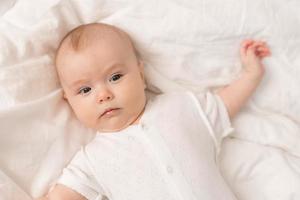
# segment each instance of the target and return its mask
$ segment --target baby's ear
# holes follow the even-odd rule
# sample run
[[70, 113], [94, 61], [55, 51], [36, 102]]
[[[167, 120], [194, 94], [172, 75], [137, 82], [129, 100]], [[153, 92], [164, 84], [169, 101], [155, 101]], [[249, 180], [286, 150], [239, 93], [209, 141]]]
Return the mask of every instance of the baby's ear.
[[147, 86], [146, 83], [144, 72], [144, 62], [140, 60], [139, 59], [138, 64], [140, 71], [141, 77], [144, 82], [144, 88], [145, 90]]
[[67, 93], [63, 92], [63, 99], [67, 100], [66, 94]]
[[[142, 75], [144, 76], [144, 62], [140, 60], [138, 62], [138, 66]], [[145, 78], [143, 77], [142, 77], [143, 79]]]
[[143, 61], [139, 60], [138, 62], [138, 66], [141, 74], [142, 76], [143, 81], [144, 79], [144, 65]]

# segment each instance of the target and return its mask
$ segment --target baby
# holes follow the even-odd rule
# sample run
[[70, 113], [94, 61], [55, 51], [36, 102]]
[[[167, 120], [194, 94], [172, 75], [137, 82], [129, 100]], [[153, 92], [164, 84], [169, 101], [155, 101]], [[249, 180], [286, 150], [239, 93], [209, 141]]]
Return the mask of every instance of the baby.
[[201, 199], [210, 200], [231, 200], [236, 199], [219, 172], [217, 158], [222, 139], [233, 131], [230, 121], [238, 112], [259, 84], [264, 74], [264, 68], [261, 60], [271, 54], [265, 42], [250, 40], [244, 40], [240, 48], [240, 53], [243, 69], [238, 79], [213, 93], [207, 92], [199, 95], [189, 91], [155, 95], [150, 98], [146, 97], [146, 86], [143, 62], [128, 34], [113, 26], [101, 23], [94, 23], [79, 26], [66, 35], [59, 46], [56, 57], [56, 67], [66, 99], [77, 117], [85, 126], [94, 129], [97, 133], [94, 140], [80, 150], [65, 169], [53, 189], [42, 199], [61, 200], [106, 199], [119, 200], [197, 200]]

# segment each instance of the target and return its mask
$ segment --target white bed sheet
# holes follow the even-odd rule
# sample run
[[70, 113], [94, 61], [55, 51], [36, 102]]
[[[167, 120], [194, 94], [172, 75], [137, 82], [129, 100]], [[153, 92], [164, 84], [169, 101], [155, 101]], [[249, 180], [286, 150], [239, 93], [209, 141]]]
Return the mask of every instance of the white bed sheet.
[[46, 0], [42, 1], [6, 0], [0, 2], [0, 200], [30, 199], [46, 192], [55, 181], [63, 168], [80, 146], [88, 142], [93, 136], [93, 132], [81, 126], [71, 113], [70, 109], [61, 97], [61, 91], [53, 65], [53, 56], [59, 41], [66, 32], [79, 24], [93, 22], [104, 22], [116, 25], [127, 31], [134, 37], [146, 60], [146, 78], [151, 90], [159, 89], [164, 92], [187, 89], [198, 91], [217, 88], [226, 84], [238, 76], [241, 67], [238, 55], [240, 41], [249, 37], [267, 41], [272, 51], [272, 56], [265, 60], [266, 74], [261, 84], [246, 106], [233, 121], [236, 130], [233, 136], [225, 140], [220, 160], [224, 176], [240, 200], [257, 199], [280, 199], [285, 200], [300, 199], [300, 105], [297, 101], [300, 97], [300, 30], [300, 2], [296, 0], [192, 0], [188, 1], [180, 0], [147, 1], [129, 0]]

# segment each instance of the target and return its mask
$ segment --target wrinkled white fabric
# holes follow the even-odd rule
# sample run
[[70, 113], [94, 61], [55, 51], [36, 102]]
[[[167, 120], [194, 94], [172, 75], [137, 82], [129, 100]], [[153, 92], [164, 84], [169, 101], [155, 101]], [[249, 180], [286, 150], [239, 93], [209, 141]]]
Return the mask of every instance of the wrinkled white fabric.
[[[105, 22], [121, 27], [132, 35], [143, 54], [146, 66], [145, 71], [149, 89], [167, 92], [187, 89], [198, 92], [225, 85], [237, 77], [241, 68], [238, 52], [240, 42], [247, 37], [268, 41], [273, 55], [264, 61], [266, 71], [264, 79], [245, 107], [233, 121], [235, 131], [230, 142], [223, 145], [224, 152], [220, 159], [224, 175], [237, 193], [239, 199], [276, 199], [273, 195], [279, 190], [281, 195], [278, 199], [300, 199], [299, 190], [299, 157], [300, 153], [299, 146], [300, 92], [299, 88], [300, 64], [300, 17], [299, 12], [300, 4], [299, 0], [224, 0], [191, 0], [187, 1], [171, 0], [108, 0], [30, 0], [0, 0], [0, 173], [0, 199], [17, 200], [24, 194], [35, 197], [42, 195], [53, 185], [64, 167], [82, 145], [91, 140], [93, 132], [81, 126], [74, 117], [71, 110], [63, 99], [53, 63], [55, 50], [61, 38], [70, 30], [80, 24], [92, 22]], [[257, 168], [268, 163], [267, 157], [243, 157], [243, 155], [253, 155], [257, 145], [261, 145], [262, 153], [267, 155], [271, 148], [274, 155], [270, 169], [279, 172], [278, 179], [273, 185], [268, 183], [275, 175], [268, 173], [268, 167]], [[243, 148], [244, 142], [252, 143], [248, 148]], [[293, 176], [293, 187], [287, 184]], [[240, 174], [245, 168], [248, 173]], [[258, 169], [265, 174], [255, 173]]]

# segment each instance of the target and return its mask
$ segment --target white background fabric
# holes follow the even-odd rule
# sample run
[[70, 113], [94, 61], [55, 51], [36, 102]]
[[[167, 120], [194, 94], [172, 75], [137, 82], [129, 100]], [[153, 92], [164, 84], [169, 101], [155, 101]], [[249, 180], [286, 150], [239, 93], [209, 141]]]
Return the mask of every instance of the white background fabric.
[[[25, 194], [24, 199], [43, 194], [59, 175], [63, 166], [68, 162], [81, 145], [89, 141], [93, 133], [81, 126], [73, 116], [68, 106], [61, 98], [61, 91], [53, 65], [53, 56], [59, 41], [69, 30], [80, 24], [98, 21], [114, 24], [122, 28], [133, 36], [144, 55], [146, 64], [146, 76], [151, 90], [157, 88], [163, 91], [169, 91], [187, 89], [198, 91], [215, 88], [225, 85], [237, 77], [241, 67], [238, 54], [239, 46], [242, 39], [250, 37], [267, 41], [272, 51], [272, 56], [265, 60], [266, 74], [261, 84], [246, 106], [233, 121], [236, 131], [233, 137], [224, 144], [221, 162], [224, 175], [241, 199], [300, 199], [300, 166], [299, 162], [300, 152], [300, 105], [298, 101], [300, 94], [299, 86], [300, 66], [300, 17], [298, 13], [300, 2], [296, 0], [200, 0], [181, 1], [177, 0], [150, 1], [132, 0], [46, 0], [42, 1], [6, 0], [0, 2], [0, 175], [0, 199], [16, 199]], [[269, 155], [274, 155], [269, 166]]]

